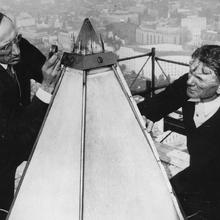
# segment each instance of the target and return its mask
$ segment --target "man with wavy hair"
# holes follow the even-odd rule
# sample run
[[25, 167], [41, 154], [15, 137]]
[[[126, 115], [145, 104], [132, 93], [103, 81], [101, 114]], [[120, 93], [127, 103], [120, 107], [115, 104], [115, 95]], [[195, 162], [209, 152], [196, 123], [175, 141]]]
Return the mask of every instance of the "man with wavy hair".
[[187, 145], [190, 156], [190, 163], [189, 167], [179, 173], [171, 179], [171, 183], [187, 216], [195, 216], [189, 219], [211, 219], [209, 220], [219, 219], [218, 209], [220, 209], [220, 137], [219, 133], [220, 129], [220, 46], [216, 45], [204, 45], [194, 51], [189, 67], [189, 72], [175, 81], [162, 92], [150, 99], [146, 100], [138, 105], [141, 112], [147, 119], [147, 130], [151, 131], [153, 123], [170, 113], [182, 107], [184, 123], [187, 139]]

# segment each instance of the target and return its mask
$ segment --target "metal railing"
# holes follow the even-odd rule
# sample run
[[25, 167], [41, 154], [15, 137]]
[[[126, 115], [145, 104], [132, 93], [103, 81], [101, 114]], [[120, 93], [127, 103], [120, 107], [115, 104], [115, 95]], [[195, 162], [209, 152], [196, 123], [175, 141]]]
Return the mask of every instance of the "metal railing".
[[[130, 90], [140, 76], [141, 73], [144, 68], [148, 62], [151, 62], [150, 66], [151, 68], [151, 80], [149, 84], [151, 88], [147, 88], [147, 84], [146, 86], [146, 90], [142, 91], [140, 92], [142, 93], [135, 93], [146, 97], [147, 96], [154, 96], [157, 91], [166, 88], [171, 82], [169, 73], [173, 71], [177, 71], [177, 66], [182, 68], [184, 69], [179, 74], [179, 76], [187, 72], [189, 64], [172, 60], [161, 58], [156, 56], [156, 49], [152, 47], [151, 52], [135, 56], [134, 56], [118, 59], [118, 62], [126, 61], [139, 58], [146, 57], [146, 59], [140, 69], [137, 73], [133, 80], [130, 84], [128, 84]], [[181, 120], [178, 120], [168, 116], [164, 118], [164, 122], [168, 128], [168, 130], [172, 130], [171, 131], [168, 135], [163, 138], [161, 142], [162, 142], [174, 131], [181, 134], [185, 134], [184, 126], [182, 124]], [[156, 84], [156, 66], [160, 72], [163, 77], [164, 75], [166, 82], [167, 80], [167, 84], [161, 86]], [[173, 66], [173, 70], [169, 69], [169, 67], [167, 71], [163, 66], [164, 64], [168, 64], [172, 66]], [[187, 69], [185, 69], [182, 67], [187, 67]], [[179, 111], [178, 114], [182, 114]], [[131, 94], [135, 95], [134, 93]]]
[[[131, 89], [132, 87], [140, 76], [140, 75], [142, 72], [142, 71], [148, 62], [151, 61], [151, 84], [150, 88], [147, 88], [147, 91], [144, 91], [148, 93], [150, 92], [151, 97], [152, 96], [154, 95], [156, 90], [162, 89], [166, 87], [167, 85], [171, 83], [169, 75], [171, 73], [166, 73], [165, 69], [162, 67], [161, 63], [165, 63], [184, 67], [188, 67], [190, 65], [188, 64], [183, 62], [173, 61], [175, 60], [164, 59], [156, 56], [156, 49], [152, 47], [151, 52], [135, 56], [132, 56], [118, 59], [118, 62], [126, 61], [134, 59], [142, 58], [143, 57], [147, 57], [146, 60], [137, 73], [133, 81], [129, 84], [129, 88]], [[156, 76], [155, 72], [157, 66], [162, 75], [163, 76], [164, 76], [167, 81], [167, 84], [165, 85], [159, 86], [161, 85], [156, 85]], [[184, 71], [182, 74], [185, 73]]]

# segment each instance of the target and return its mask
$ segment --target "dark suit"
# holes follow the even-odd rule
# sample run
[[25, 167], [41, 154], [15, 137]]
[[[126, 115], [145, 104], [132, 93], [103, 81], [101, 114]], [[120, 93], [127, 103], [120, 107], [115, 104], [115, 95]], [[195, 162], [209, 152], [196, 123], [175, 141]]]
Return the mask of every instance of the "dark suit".
[[[177, 80], [163, 92], [150, 99], [143, 102], [138, 105], [141, 113], [154, 122], [160, 119], [166, 115], [182, 107], [183, 111], [184, 126], [185, 126], [187, 138], [187, 145], [190, 156], [190, 165], [189, 167], [172, 178], [171, 182], [176, 192], [180, 197], [184, 194], [190, 197], [193, 193], [193, 200], [197, 199], [198, 200], [207, 202], [220, 201], [220, 132], [220, 109], [209, 119], [204, 123], [200, 127], [196, 128], [193, 118], [195, 109], [195, 103], [189, 101], [186, 92], [186, 83], [188, 76], [186, 74]], [[186, 198], [180, 198], [180, 199], [187, 200]]]
[[33, 79], [37, 81], [37, 82], [41, 82], [43, 78], [42, 75], [41, 68], [45, 62], [46, 59], [44, 55], [35, 47], [26, 40], [24, 38], [19, 42], [19, 46], [21, 51], [21, 59], [19, 63], [15, 65], [14, 64], [14, 69], [16, 72], [20, 85], [22, 92], [21, 90], [22, 95], [21, 100], [24, 106], [30, 103], [30, 79]]
[[21, 62], [14, 67], [18, 76], [21, 90], [21, 94], [20, 95], [18, 84], [7, 72], [1, 65], [0, 68], [0, 208], [8, 210], [13, 199], [14, 187], [14, 179], [17, 166], [23, 161], [27, 159], [31, 151], [36, 137], [39, 130], [48, 106], [36, 97], [34, 97], [30, 105], [30, 78], [34, 78], [38, 81], [42, 80], [41, 68], [46, 58], [35, 48], [24, 39], [20, 42], [21, 56]]

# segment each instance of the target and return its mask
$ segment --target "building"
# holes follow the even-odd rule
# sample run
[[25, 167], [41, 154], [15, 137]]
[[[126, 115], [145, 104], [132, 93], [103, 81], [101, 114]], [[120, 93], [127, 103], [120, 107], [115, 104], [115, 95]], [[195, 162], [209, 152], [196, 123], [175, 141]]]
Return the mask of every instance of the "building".
[[183, 28], [187, 28], [191, 33], [192, 38], [191, 43], [191, 44], [195, 46], [199, 46], [201, 43], [201, 34], [203, 30], [206, 30], [207, 26], [207, 19], [204, 17], [193, 16], [189, 16], [185, 18], [182, 18], [181, 21], [181, 27]]
[[103, 15], [101, 19], [102, 19], [108, 22], [108, 23], [121, 22], [128, 22], [128, 21], [132, 23], [137, 24], [139, 23], [139, 17], [138, 13], [135, 13], [127, 11], [117, 10], [117, 11]]
[[16, 26], [19, 28], [28, 28], [35, 27], [36, 23], [35, 18], [33, 17], [29, 14], [25, 12], [23, 12], [19, 14], [16, 18]]
[[220, 31], [220, 14], [216, 14], [215, 16], [214, 14], [214, 27], [216, 31]]
[[172, 13], [176, 11], [180, 8], [180, 2], [179, 1], [171, 0], [168, 2], [168, 5], [169, 13]]
[[53, 0], [41, 0], [41, 4], [54, 4], [56, 2]]
[[63, 32], [59, 32], [58, 35], [58, 43], [59, 49], [61, 49], [67, 51], [72, 52], [74, 45], [74, 34], [70, 32], [70, 33]]
[[153, 29], [154, 28], [149, 28], [149, 26], [145, 26], [144, 24], [137, 28], [136, 35], [136, 42], [142, 44], [160, 44], [164, 43], [177, 44], [181, 44], [181, 33], [179, 28], [165, 27], [161, 27]]
[[122, 39], [125, 40], [126, 43], [132, 43], [136, 42], [136, 32], [137, 26], [138, 25], [127, 22], [117, 22], [107, 25], [106, 28], [107, 32], [109, 32], [109, 31], [113, 33], [113, 35], [116, 35]]
[[220, 42], [220, 33], [216, 31], [210, 30], [205, 30], [203, 31], [202, 31], [201, 35], [201, 39], [203, 44], [216, 44], [219, 40]]

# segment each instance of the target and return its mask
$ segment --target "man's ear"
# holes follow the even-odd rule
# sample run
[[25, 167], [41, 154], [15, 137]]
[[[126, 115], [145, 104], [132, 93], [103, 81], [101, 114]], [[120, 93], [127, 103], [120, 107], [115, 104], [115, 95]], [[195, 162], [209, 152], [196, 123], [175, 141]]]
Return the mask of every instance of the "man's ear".
[[220, 85], [219, 85], [216, 91], [217, 94], [220, 95]]

